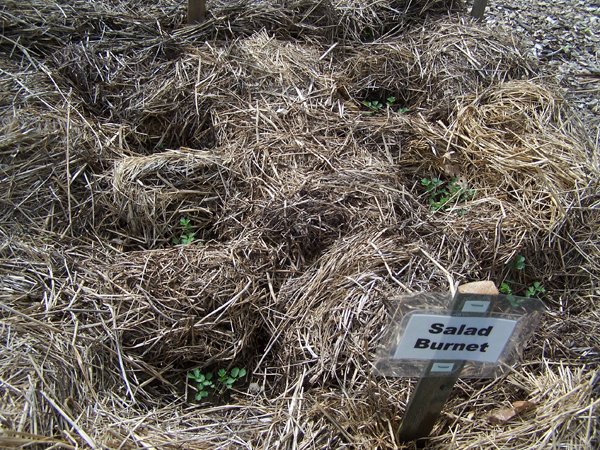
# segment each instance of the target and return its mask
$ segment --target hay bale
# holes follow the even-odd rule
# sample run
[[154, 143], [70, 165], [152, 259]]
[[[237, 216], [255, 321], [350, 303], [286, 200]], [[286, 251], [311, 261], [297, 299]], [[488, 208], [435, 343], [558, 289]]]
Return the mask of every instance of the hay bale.
[[371, 359], [383, 335], [382, 324], [386, 323], [394, 307], [388, 300], [390, 293], [408, 292], [420, 289], [419, 284], [424, 283], [438, 289], [447, 286], [446, 275], [430, 267], [431, 261], [423, 249], [434, 242], [423, 243], [423, 236], [427, 233], [425, 224], [421, 224], [420, 230], [409, 226], [388, 229], [368, 228], [340, 239], [326, 252], [301, 276], [291, 279], [281, 287], [274, 309], [287, 319], [279, 324], [281, 339], [276, 333], [270, 345], [276, 347], [275, 357], [285, 374], [284, 380], [300, 371], [306, 372], [306, 383], [322, 385], [333, 380], [341, 386], [346, 386], [350, 379], [369, 379], [371, 368]]
[[[270, 296], [266, 287], [226, 246], [192, 245], [170, 249], [145, 252], [130, 253], [118, 259], [108, 268], [114, 300], [112, 304], [116, 312], [116, 325], [121, 331], [124, 351], [138, 355], [143, 360], [160, 367], [183, 367], [195, 364], [205, 367], [218, 363], [226, 364], [233, 361], [251, 359], [256, 345], [257, 334], [262, 326], [259, 311]], [[126, 292], [127, 296], [122, 299], [121, 292]]]
[[[235, 197], [225, 204], [219, 221], [220, 235], [229, 238], [253, 231], [255, 236], [277, 250], [281, 261], [286, 261], [293, 267], [301, 269], [318, 259], [338, 238], [378, 223], [381, 227], [397, 225], [398, 215], [411, 207], [418, 208], [418, 204], [403, 188], [395, 174], [389, 172], [387, 163], [372, 156], [356, 154], [343, 163], [332, 158], [331, 163], [321, 170], [296, 170], [283, 167], [275, 170], [278, 177], [257, 189], [253, 186], [247, 190], [252, 199], [241, 196]], [[261, 190], [266, 195], [260, 196]]]
[[125, 238], [135, 240], [150, 247], [170, 242], [175, 235], [180, 215], [188, 218], [193, 226], [197, 239], [201, 239], [210, 226], [223, 194], [220, 166], [221, 160], [216, 153], [184, 148], [148, 155], [126, 157], [117, 162], [112, 177], [112, 202], [106, 205], [107, 210], [112, 210], [116, 220], [122, 220], [128, 232]]
[[476, 92], [502, 82], [535, 76], [535, 65], [522, 50], [514, 35], [500, 33], [469, 23], [444, 21], [430, 22], [400, 37], [383, 40], [360, 48], [347, 63], [346, 75], [351, 84], [348, 90], [361, 100], [380, 100], [384, 102], [387, 97], [395, 96], [397, 105], [434, 116], [453, 107], [458, 97], [471, 92]]
[[574, 200], [571, 194], [577, 186], [587, 186], [590, 180], [597, 178], [598, 168], [590, 165], [590, 148], [578, 123], [574, 122], [562, 99], [549, 89], [538, 83], [515, 81], [489, 88], [478, 95], [464, 96], [447, 119], [434, 123], [417, 121], [413, 124], [419, 128], [419, 142], [415, 143], [413, 156], [407, 155], [408, 163], [420, 164], [424, 172], [443, 174], [448, 177], [463, 177], [484, 196], [491, 195], [519, 208], [512, 222], [528, 224], [530, 229], [549, 230], [561, 223]]

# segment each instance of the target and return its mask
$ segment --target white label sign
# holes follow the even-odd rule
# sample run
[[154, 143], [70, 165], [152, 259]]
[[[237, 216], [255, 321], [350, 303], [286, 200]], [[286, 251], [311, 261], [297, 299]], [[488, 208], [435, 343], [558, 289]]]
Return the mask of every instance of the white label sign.
[[495, 363], [499, 359], [518, 321], [506, 319], [486, 317], [463, 317], [417, 313], [410, 316], [404, 332], [396, 349], [394, 359], [435, 360], [459, 360]]

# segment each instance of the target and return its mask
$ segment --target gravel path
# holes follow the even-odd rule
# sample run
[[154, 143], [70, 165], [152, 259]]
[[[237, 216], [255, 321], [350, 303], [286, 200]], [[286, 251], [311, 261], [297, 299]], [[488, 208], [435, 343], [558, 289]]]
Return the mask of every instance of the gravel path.
[[600, 139], [600, 0], [516, 0], [504, 1], [490, 0], [486, 10], [485, 21], [492, 27], [507, 27], [522, 36], [533, 57], [537, 58], [548, 74], [557, 78], [558, 82], [566, 89], [567, 96], [581, 112], [581, 116], [598, 150]]

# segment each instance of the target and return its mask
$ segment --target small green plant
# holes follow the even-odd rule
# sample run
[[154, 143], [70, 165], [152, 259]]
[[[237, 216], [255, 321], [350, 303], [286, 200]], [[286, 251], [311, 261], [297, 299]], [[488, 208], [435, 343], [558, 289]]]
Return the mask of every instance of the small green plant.
[[428, 200], [430, 207], [433, 211], [444, 210], [451, 202], [458, 203], [466, 201], [470, 199], [474, 196], [474, 190], [466, 188], [455, 178], [449, 182], [445, 182], [438, 178], [423, 178], [421, 181], [421, 185], [425, 188], [428, 195]]
[[241, 378], [245, 376], [247, 372], [244, 368], [240, 368], [234, 367], [229, 373], [224, 369], [220, 369], [218, 372], [219, 382], [228, 389], [231, 389], [234, 383]]
[[384, 105], [380, 101], [376, 100], [372, 100], [370, 101], [363, 101], [362, 104], [367, 107], [370, 111], [374, 113], [378, 112], [382, 109]]
[[520, 271], [524, 270], [525, 266], [525, 257], [521, 255], [517, 255], [514, 261], [513, 262], [513, 268]]
[[180, 244], [187, 245], [191, 243], [195, 240], [195, 233], [191, 224], [190, 219], [186, 218], [187, 217], [182, 217], [179, 222], [182, 229], [180, 237], [173, 237], [173, 244], [177, 245]]
[[535, 297], [539, 297], [539, 295], [545, 293], [546, 291], [543, 285], [539, 281], [535, 281], [532, 285], [527, 288], [525, 292], [525, 296], [529, 298]]
[[196, 384], [196, 390], [195, 399], [199, 401], [209, 396], [209, 389], [214, 389], [214, 383], [212, 382], [213, 374], [211, 373], [204, 374], [197, 368], [188, 373], [188, 379], [193, 380]]
[[512, 295], [512, 289], [510, 285], [506, 282], [502, 282], [499, 289], [499, 292], [506, 295]]
[[194, 369], [187, 374], [188, 379], [193, 380], [195, 391], [196, 389], [195, 399], [199, 401], [209, 396], [211, 391], [216, 391], [222, 395], [228, 390], [232, 389], [233, 385], [238, 381], [246, 376], [247, 372], [245, 368], [234, 367], [229, 371], [223, 368], [218, 370], [216, 384], [213, 380], [213, 372], [203, 373], [197, 368]]
[[[366, 100], [362, 102], [362, 105], [368, 108], [371, 113], [377, 113], [381, 111], [385, 107], [390, 108], [394, 107], [397, 100], [395, 96], [390, 96], [385, 99], [385, 103], [379, 100]], [[397, 111], [401, 113], [408, 112], [408, 108], [398, 108]]]
[[[501, 283], [499, 290], [499, 292], [506, 295], [508, 300], [514, 308], [518, 306], [523, 302], [514, 297], [513, 292], [512, 282], [507, 280]], [[529, 298], [538, 297], [546, 291], [541, 282], [536, 281], [524, 290], [519, 289], [520, 293], [518, 295], [524, 296]], [[526, 266], [526, 258], [522, 255], [516, 255], [510, 266], [512, 270], [519, 271], [523, 271]]]

